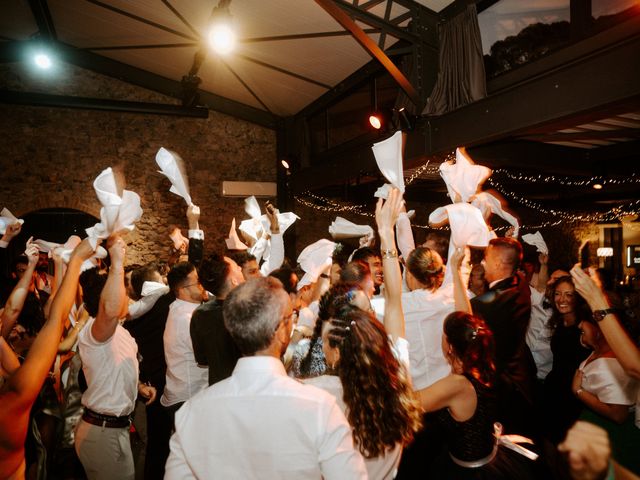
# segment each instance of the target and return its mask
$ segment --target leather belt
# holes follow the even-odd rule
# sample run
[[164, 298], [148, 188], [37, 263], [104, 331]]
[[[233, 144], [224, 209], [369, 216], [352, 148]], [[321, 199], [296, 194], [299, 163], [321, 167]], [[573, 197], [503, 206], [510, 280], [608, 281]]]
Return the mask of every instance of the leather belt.
[[108, 428], [120, 428], [129, 427], [131, 423], [131, 415], [119, 416], [115, 416], [100, 414], [89, 409], [85, 408], [82, 418], [84, 421], [91, 424]]

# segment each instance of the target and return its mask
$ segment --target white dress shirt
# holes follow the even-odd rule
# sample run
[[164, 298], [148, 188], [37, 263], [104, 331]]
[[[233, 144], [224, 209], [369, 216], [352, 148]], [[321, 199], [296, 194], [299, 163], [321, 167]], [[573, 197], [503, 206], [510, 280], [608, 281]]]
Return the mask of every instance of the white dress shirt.
[[526, 342], [531, 352], [537, 368], [537, 378], [543, 380], [551, 370], [553, 362], [553, 355], [550, 345], [550, 340], [552, 333], [549, 327], [548, 322], [553, 312], [551, 308], [547, 309], [544, 308], [544, 302], [545, 298], [544, 294], [530, 286], [531, 296], [531, 311], [530, 320], [526, 336]]
[[240, 358], [231, 377], [211, 386], [188, 401], [176, 414], [176, 430], [170, 441], [170, 454], [166, 467], [165, 479], [221, 478], [228, 479], [293, 479], [298, 480], [367, 479], [363, 458], [354, 448], [350, 427], [333, 397], [324, 391], [289, 378], [281, 362], [276, 358], [264, 356]]
[[195, 359], [190, 333], [190, 325], [192, 313], [200, 304], [185, 301], [177, 298], [170, 306], [164, 333], [163, 340], [167, 369], [165, 390], [159, 402], [164, 406], [170, 406], [187, 400], [203, 389], [208, 385], [208, 368], [199, 367]]
[[100, 414], [116, 416], [123, 416], [132, 413], [138, 393], [138, 363], [137, 354], [138, 350], [136, 342], [126, 329], [118, 325], [113, 335], [106, 342], [98, 342], [91, 333], [94, 318], [90, 318], [78, 335], [78, 347], [88, 387], [82, 396], [82, 405]]

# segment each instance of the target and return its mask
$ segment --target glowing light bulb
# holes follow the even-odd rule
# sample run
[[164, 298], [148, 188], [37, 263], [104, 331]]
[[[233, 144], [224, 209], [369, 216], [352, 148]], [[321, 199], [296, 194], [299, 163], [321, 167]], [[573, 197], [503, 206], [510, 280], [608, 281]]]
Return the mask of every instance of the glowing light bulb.
[[593, 189], [599, 190], [603, 188], [603, 185], [600, 183], [594, 183], [592, 186]]
[[52, 62], [50, 58], [47, 54], [41, 53], [39, 53], [35, 55], [34, 59], [34, 63], [40, 68], [44, 69], [48, 69], [52, 66]]
[[287, 161], [283, 159], [282, 161], [281, 159], [281, 163], [284, 168], [288, 170], [290, 167]]
[[372, 127], [376, 129], [380, 129], [382, 125], [381, 119], [376, 115], [370, 115], [369, 118], [369, 122]]
[[219, 23], [212, 27], [209, 33], [209, 42], [213, 49], [220, 54], [225, 55], [229, 54], [234, 49], [236, 42], [236, 37], [234, 32], [230, 26], [224, 23]]

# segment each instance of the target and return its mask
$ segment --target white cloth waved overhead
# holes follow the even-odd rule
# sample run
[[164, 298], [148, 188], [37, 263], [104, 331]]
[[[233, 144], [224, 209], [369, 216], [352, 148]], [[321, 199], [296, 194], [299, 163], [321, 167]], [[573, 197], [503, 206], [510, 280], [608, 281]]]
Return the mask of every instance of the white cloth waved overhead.
[[538, 252], [543, 254], [547, 256], [549, 252], [548, 247], [541, 234], [538, 230], [533, 234], [526, 234], [522, 236], [522, 240], [526, 243], [530, 245], [535, 246]]
[[[39, 239], [33, 241], [37, 246], [38, 244], [39, 251], [48, 253], [49, 258], [52, 258], [54, 252], [60, 256], [64, 263], [68, 264], [71, 257], [72, 252], [81, 241], [80, 237], [76, 235], [71, 235], [64, 244], [55, 243]], [[98, 260], [107, 257], [107, 251], [103, 247], [99, 246], [91, 257], [83, 262], [81, 266], [81, 272], [94, 268], [98, 265]]]
[[123, 190], [122, 196], [119, 195], [114, 175], [111, 166], [100, 173], [94, 182], [94, 186], [98, 199], [102, 205], [100, 212], [101, 221], [86, 230], [93, 248], [96, 248], [98, 239], [106, 239], [113, 233], [133, 231], [135, 223], [141, 218], [142, 212], [140, 205], [140, 197], [134, 192], [127, 190]]
[[300, 254], [297, 261], [305, 273], [298, 283], [297, 287], [299, 291], [304, 286], [309, 285], [315, 282], [324, 269], [331, 265], [332, 261], [332, 257], [336, 244], [328, 239], [321, 239], [307, 246]]
[[225, 239], [227, 249], [232, 250], [247, 250], [248, 246], [243, 243], [240, 239], [237, 233], [236, 228], [236, 221], [233, 217], [229, 233], [229, 237]]
[[17, 223], [24, 224], [24, 220], [16, 218], [7, 208], [3, 208], [0, 214], [0, 235], [4, 235], [8, 226]]
[[192, 205], [192, 200], [189, 191], [188, 179], [184, 168], [184, 164], [181, 158], [175, 153], [161, 147], [156, 155], [156, 162], [160, 169], [159, 172], [166, 176], [171, 181], [172, 185], [169, 191], [182, 197], [188, 205]]
[[367, 225], [358, 225], [342, 217], [338, 216], [331, 224], [329, 227], [329, 232], [334, 240], [338, 240], [350, 238], [370, 237], [374, 235], [374, 232], [371, 226]]
[[491, 175], [492, 171], [487, 167], [475, 164], [463, 147], [456, 149], [456, 162], [443, 162], [440, 167], [440, 173], [447, 187], [448, 193], [452, 202], [469, 202], [470, 198], [475, 195], [482, 183]]
[[[262, 214], [258, 203], [254, 195], [245, 199], [245, 211], [251, 218], [241, 222], [239, 229], [256, 242], [247, 251], [255, 256], [258, 262], [264, 257], [268, 259], [270, 252], [270, 242], [267, 237], [270, 232], [270, 222], [267, 214]], [[279, 231], [282, 235], [299, 217], [291, 212], [277, 213], [279, 227]]]
[[436, 209], [429, 215], [429, 223], [439, 225], [448, 221], [451, 229], [451, 237], [450, 244], [456, 248], [463, 248], [467, 246], [478, 247], [486, 247], [493, 236], [482, 215], [481, 211], [476, 207], [467, 203], [454, 203]]
[[517, 238], [519, 233], [519, 222], [517, 218], [505, 209], [504, 209], [500, 200], [490, 193], [484, 190], [483, 192], [479, 193], [472, 197], [471, 204], [479, 208], [483, 216], [487, 221], [492, 213], [498, 215], [514, 227], [513, 238]]
[[[379, 170], [392, 186], [398, 189], [404, 194], [405, 189], [403, 171], [403, 162], [402, 147], [403, 139], [401, 131], [397, 131], [394, 135], [383, 141], [374, 144], [372, 148]], [[391, 187], [383, 187], [376, 192], [375, 197], [387, 198], [389, 191]]]

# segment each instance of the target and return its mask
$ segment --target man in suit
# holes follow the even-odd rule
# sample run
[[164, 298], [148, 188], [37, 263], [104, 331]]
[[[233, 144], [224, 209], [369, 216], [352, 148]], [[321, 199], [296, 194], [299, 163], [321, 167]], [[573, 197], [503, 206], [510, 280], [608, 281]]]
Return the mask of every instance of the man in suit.
[[518, 241], [509, 237], [503, 237], [492, 239], [485, 252], [483, 263], [486, 280], [489, 284], [489, 290], [484, 294], [471, 299], [473, 312], [484, 319], [493, 332], [495, 345], [496, 385], [499, 402], [500, 420], [503, 424], [506, 432], [529, 434], [534, 433], [532, 409], [533, 405], [533, 391], [536, 371], [532, 356], [525, 340], [530, 317], [531, 305], [529, 286], [523, 276], [515, 272], [522, 258], [522, 247]]

